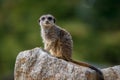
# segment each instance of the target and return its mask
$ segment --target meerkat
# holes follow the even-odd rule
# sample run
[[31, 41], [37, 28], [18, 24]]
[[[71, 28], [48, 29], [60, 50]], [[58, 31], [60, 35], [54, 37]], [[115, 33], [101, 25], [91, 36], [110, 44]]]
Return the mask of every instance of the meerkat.
[[82, 62], [78, 62], [72, 59], [72, 53], [73, 45], [73, 41], [71, 36], [69, 32], [62, 28], [56, 25], [55, 22], [56, 22], [55, 17], [50, 14], [45, 14], [47, 15], [42, 15], [39, 19], [39, 24], [41, 27], [41, 36], [43, 40], [44, 45], [44, 49], [50, 53], [52, 55], [58, 58], [64, 59], [65, 60], [76, 64], [82, 66], [90, 68], [96, 71], [98, 75], [97, 77], [99, 78], [96, 80], [104, 80], [104, 79], [103, 75], [101, 71], [95, 67], [87, 63]]

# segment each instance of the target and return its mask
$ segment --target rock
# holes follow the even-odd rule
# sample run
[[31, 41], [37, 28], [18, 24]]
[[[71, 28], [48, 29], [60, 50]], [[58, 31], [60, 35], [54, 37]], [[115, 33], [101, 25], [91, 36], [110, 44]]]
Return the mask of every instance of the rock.
[[[31, 50], [27, 50], [19, 53], [16, 59], [15, 67], [14, 72], [14, 79], [17, 80], [96, 80], [96, 73], [95, 71], [85, 67], [79, 66], [70, 62], [64, 61], [66, 60], [59, 59], [55, 57], [52, 56], [47, 52], [40, 48], [35, 48]], [[120, 72], [120, 66], [117, 66], [108, 68], [102, 70], [105, 77], [105, 80], [120, 80], [120, 76], [119, 78]]]

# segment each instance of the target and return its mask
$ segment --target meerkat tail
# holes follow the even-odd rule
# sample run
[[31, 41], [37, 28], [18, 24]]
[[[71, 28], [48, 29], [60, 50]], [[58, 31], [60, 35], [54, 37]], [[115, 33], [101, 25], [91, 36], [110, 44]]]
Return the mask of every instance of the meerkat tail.
[[104, 80], [104, 78], [103, 74], [100, 70], [93, 66], [87, 63], [81, 62], [76, 61], [71, 59], [71, 63], [72, 62], [78, 65], [90, 68], [91, 69], [95, 70], [98, 76], [97, 77], [98, 79], [96, 80]]

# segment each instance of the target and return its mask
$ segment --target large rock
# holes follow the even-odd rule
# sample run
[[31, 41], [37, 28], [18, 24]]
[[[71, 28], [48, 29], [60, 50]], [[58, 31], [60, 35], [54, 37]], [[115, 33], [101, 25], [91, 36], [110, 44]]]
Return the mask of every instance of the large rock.
[[[14, 76], [15, 80], [96, 80], [96, 73], [95, 71], [85, 67], [79, 66], [70, 62], [68, 62], [64, 60], [56, 58], [52, 56], [40, 48], [35, 48], [31, 50], [27, 50], [19, 53], [16, 59], [14, 74]], [[117, 66], [108, 68], [102, 70], [105, 78], [105, 80], [120, 80], [120, 66]]]

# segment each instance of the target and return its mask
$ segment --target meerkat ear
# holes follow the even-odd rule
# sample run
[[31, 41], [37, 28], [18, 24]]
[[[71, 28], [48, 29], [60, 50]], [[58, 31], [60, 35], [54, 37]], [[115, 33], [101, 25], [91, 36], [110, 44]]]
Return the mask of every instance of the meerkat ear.
[[54, 17], [54, 22], [55, 24], [56, 20]]

